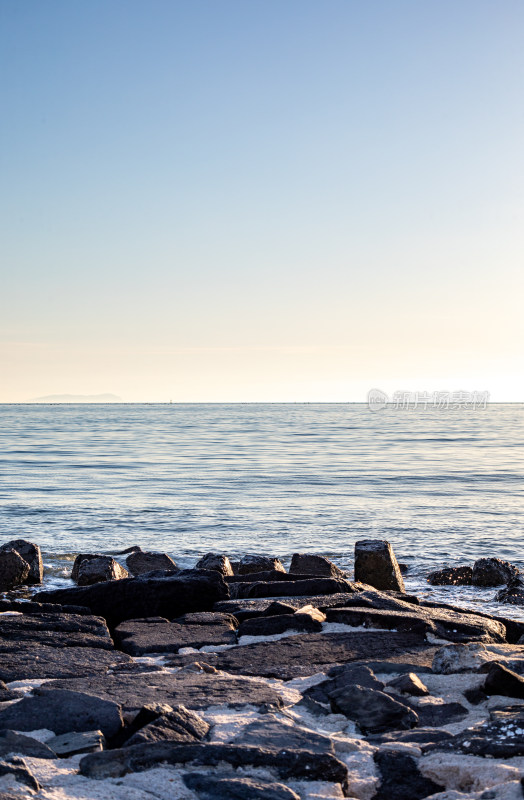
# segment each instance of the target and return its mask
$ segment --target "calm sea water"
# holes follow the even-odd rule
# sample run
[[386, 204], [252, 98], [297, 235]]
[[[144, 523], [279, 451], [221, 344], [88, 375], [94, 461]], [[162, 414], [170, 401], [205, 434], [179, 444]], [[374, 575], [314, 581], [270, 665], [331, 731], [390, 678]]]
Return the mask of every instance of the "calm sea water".
[[113, 552], [133, 544], [170, 553], [180, 566], [190, 566], [206, 551], [222, 551], [234, 558], [247, 552], [274, 554], [286, 559], [295, 551], [323, 553], [343, 567], [351, 568], [354, 542], [364, 537], [389, 539], [399, 559], [409, 564], [408, 588], [455, 602], [491, 604], [496, 590], [429, 589], [424, 577], [429, 570], [448, 564], [469, 563], [482, 556], [499, 556], [524, 568], [523, 534], [524, 442], [524, 404], [493, 404], [484, 409], [405, 410], [390, 408], [374, 413], [361, 404], [123, 405], [0, 405], [0, 540], [22, 537], [38, 543], [44, 551], [48, 585], [63, 584], [76, 552]]

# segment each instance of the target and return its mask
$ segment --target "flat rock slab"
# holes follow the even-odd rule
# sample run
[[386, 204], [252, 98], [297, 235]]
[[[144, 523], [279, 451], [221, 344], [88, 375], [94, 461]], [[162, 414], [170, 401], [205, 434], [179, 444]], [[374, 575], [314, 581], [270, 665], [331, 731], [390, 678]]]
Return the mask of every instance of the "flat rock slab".
[[77, 691], [48, 689], [47, 687], [34, 690], [33, 696], [26, 697], [0, 711], [0, 730], [30, 731], [44, 728], [52, 731], [56, 734], [62, 734], [74, 731], [91, 731], [98, 728], [108, 737], [115, 735], [120, 729], [123, 723], [119, 705], [111, 699], [103, 699]]
[[176, 653], [180, 648], [187, 647], [199, 648], [208, 645], [236, 644], [236, 636], [228, 622], [209, 624], [180, 624], [176, 622], [150, 622], [138, 620], [131, 620], [120, 624], [115, 630], [114, 634], [116, 646], [130, 655], [137, 656], [149, 653]]
[[287, 748], [295, 750], [305, 750], [315, 753], [334, 753], [333, 743], [329, 737], [310, 731], [303, 730], [292, 725], [287, 725], [269, 715], [265, 715], [263, 720], [258, 720], [248, 725], [234, 738], [232, 743], [261, 747], [268, 750], [272, 749], [279, 750]]
[[140, 744], [124, 749], [100, 752], [86, 756], [80, 763], [80, 773], [85, 776], [99, 779], [120, 777], [130, 772], [138, 772], [146, 770], [163, 763], [175, 765], [189, 763], [197, 765], [215, 766], [226, 762], [235, 768], [247, 766], [273, 768], [281, 779], [302, 779], [314, 781], [328, 781], [340, 783], [347, 789], [347, 766], [330, 754], [321, 754], [289, 749], [278, 751], [243, 745], [204, 743], [183, 744], [158, 742], [150, 744]]
[[213, 705], [267, 705], [278, 708], [283, 705], [281, 698], [273, 689], [262, 682], [250, 681], [241, 677], [189, 672], [179, 673], [155, 672], [146, 675], [122, 674], [109, 674], [84, 678], [54, 681], [44, 684], [41, 690], [60, 688], [89, 693], [100, 698], [113, 700], [120, 704], [125, 711], [137, 711], [147, 704], [166, 704], [172, 706], [182, 705], [190, 709], [201, 709]]
[[192, 790], [202, 800], [256, 800], [300, 800], [299, 795], [281, 783], [258, 780], [246, 777], [238, 777], [214, 775], [207, 773], [191, 773], [183, 776], [183, 780], [188, 789]]
[[29, 736], [7, 729], [0, 731], [0, 758], [4, 758], [10, 754], [15, 753], [20, 756], [26, 756], [35, 758], [50, 759], [56, 758], [55, 752], [47, 745]]
[[493, 712], [491, 720], [481, 724], [468, 728], [450, 739], [430, 745], [424, 748], [424, 752], [430, 752], [435, 750], [480, 756], [506, 759], [524, 755], [524, 712], [521, 708], [517, 710]]
[[356, 631], [345, 633], [316, 633], [285, 637], [279, 640], [256, 643], [242, 646], [218, 653], [214, 658], [208, 658], [206, 653], [198, 653], [193, 656], [174, 656], [170, 661], [171, 666], [182, 666], [193, 661], [205, 662], [217, 668], [234, 674], [271, 677], [287, 680], [326, 671], [333, 666], [350, 662], [368, 663], [383, 659], [386, 653], [390, 671], [395, 671], [398, 662], [408, 671], [420, 671], [420, 667], [430, 668], [436, 648], [423, 643], [420, 636], [411, 632], [375, 631], [364, 632]]
[[19, 644], [24, 642], [57, 647], [75, 647], [82, 646], [110, 650], [114, 647], [106, 624], [103, 619], [93, 616], [73, 614], [50, 613], [4, 615], [0, 616], [0, 651], [11, 643]]
[[[258, 599], [239, 599], [222, 601], [215, 603], [214, 610], [234, 615], [240, 621], [254, 617], [265, 616], [269, 608], [275, 603], [274, 598], [262, 598]], [[355, 594], [345, 592], [329, 595], [317, 595], [304, 598], [304, 596], [286, 596], [282, 603], [297, 610], [307, 604], [311, 605], [323, 611], [332, 607], [342, 607], [351, 602], [355, 602]]]
[[14, 642], [0, 645], [0, 680], [7, 682], [29, 679], [56, 678], [64, 678], [93, 675], [107, 672], [108, 668], [118, 665], [125, 665], [133, 663], [128, 655], [114, 651], [97, 648], [85, 647], [60, 647], [35, 644], [18, 645]]
[[348, 593], [354, 591], [353, 585], [348, 581], [329, 578], [309, 578], [300, 580], [242, 583], [236, 583], [230, 584], [230, 592], [232, 598], [295, 597], [311, 597], [323, 594]]

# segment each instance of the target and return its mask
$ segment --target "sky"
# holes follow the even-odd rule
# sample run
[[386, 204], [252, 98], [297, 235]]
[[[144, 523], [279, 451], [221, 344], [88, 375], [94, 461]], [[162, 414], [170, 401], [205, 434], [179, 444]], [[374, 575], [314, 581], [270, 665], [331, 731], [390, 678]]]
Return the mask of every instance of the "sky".
[[489, 391], [492, 401], [524, 401], [524, 4], [519, 0], [83, 0], [0, 0], [0, 402], [24, 402], [43, 395], [112, 393], [129, 402], [365, 401], [367, 391]]

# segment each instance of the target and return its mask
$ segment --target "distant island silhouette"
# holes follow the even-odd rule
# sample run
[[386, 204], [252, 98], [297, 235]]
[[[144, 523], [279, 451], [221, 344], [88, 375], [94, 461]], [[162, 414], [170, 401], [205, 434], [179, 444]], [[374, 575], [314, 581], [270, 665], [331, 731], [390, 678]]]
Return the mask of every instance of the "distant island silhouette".
[[31, 399], [29, 402], [34, 403], [107, 403], [122, 402], [122, 398], [116, 395], [108, 393], [103, 394], [93, 395], [82, 395], [64, 394], [43, 396]]

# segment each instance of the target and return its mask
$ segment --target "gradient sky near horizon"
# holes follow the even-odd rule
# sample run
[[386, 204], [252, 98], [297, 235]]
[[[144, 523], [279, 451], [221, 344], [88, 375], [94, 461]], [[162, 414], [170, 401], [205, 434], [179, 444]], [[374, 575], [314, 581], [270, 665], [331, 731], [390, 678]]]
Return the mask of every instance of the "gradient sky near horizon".
[[520, 0], [195, 0], [0, 0], [1, 182], [0, 402], [20, 402], [44, 395], [115, 393], [127, 401], [364, 401], [367, 390], [488, 390], [493, 400], [524, 401], [524, 144], [524, 6]]

